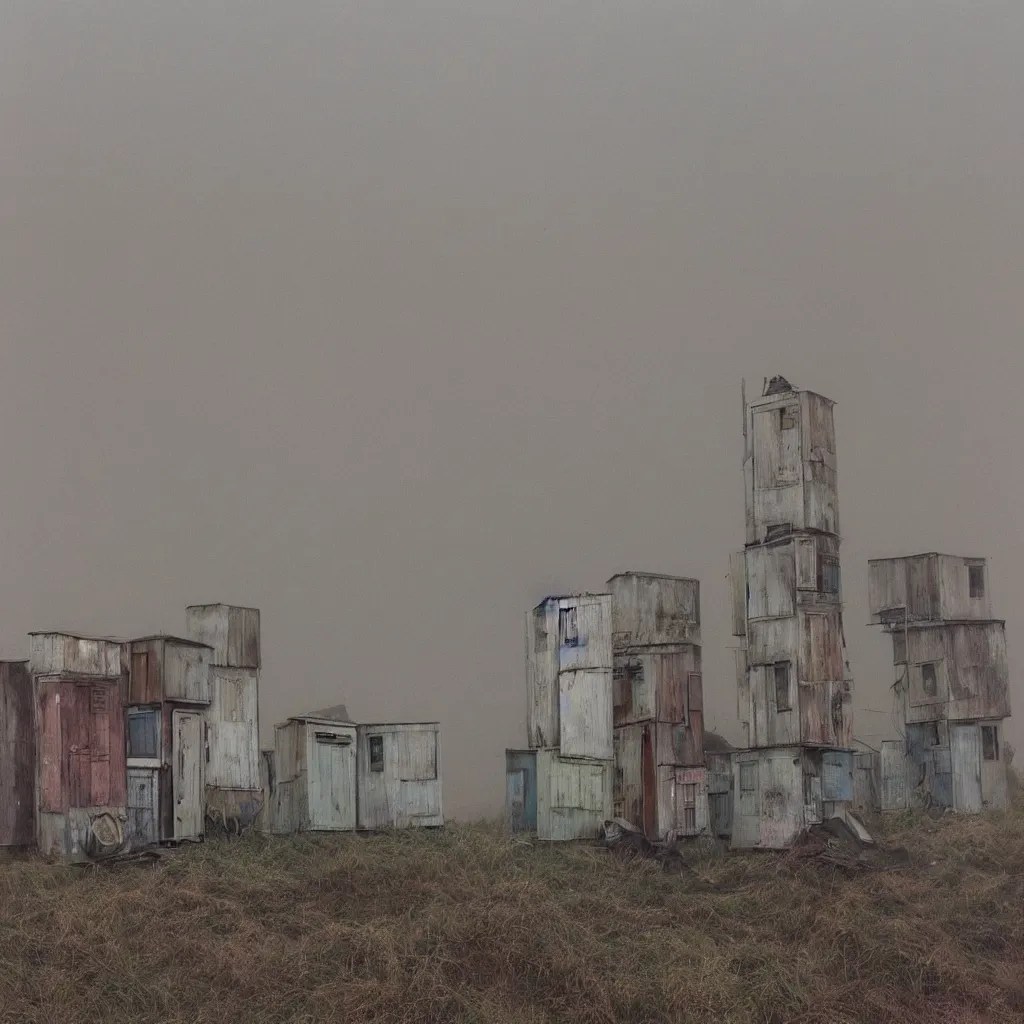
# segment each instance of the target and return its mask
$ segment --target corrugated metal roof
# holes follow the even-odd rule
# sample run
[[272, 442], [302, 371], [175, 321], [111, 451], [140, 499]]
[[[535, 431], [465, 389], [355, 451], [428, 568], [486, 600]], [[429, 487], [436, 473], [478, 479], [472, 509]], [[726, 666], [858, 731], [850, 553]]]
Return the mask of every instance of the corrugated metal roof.
[[705, 753], [726, 753], [731, 752], [735, 749], [732, 744], [719, 734], [709, 731], [704, 731], [704, 749]]

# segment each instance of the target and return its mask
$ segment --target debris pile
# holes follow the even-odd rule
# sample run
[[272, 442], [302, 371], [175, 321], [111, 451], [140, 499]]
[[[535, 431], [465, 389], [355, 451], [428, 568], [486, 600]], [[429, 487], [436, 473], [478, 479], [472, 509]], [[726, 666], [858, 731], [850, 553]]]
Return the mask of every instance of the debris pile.
[[880, 849], [855, 818], [852, 824], [841, 818], [833, 817], [806, 829], [780, 861], [779, 869], [809, 862], [830, 866], [851, 874], [871, 870], [889, 870], [909, 864], [909, 854], [902, 848]]

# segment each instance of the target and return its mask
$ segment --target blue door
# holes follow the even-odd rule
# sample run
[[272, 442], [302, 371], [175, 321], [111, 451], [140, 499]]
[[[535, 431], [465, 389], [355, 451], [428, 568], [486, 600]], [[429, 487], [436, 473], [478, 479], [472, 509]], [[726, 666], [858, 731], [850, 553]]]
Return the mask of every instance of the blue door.
[[537, 822], [536, 761], [536, 755], [534, 751], [507, 750], [506, 755], [506, 807], [509, 826], [512, 831], [535, 831]]

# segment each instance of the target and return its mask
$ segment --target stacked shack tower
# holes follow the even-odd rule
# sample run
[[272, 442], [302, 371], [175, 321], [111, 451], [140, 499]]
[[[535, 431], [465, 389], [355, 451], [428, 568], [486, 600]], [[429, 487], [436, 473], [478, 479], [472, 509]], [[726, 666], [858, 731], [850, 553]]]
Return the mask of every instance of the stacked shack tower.
[[882, 743], [881, 800], [883, 811], [922, 806], [972, 813], [1008, 806], [1007, 766], [1002, 738], [1003, 720], [1010, 715], [1009, 676], [1004, 622], [992, 617], [985, 559], [928, 553], [869, 561], [869, 600], [871, 621], [892, 636], [898, 721], [903, 739]]
[[835, 431], [832, 401], [816, 393], [798, 390], [782, 377], [774, 377], [757, 400], [747, 403], [744, 389], [744, 469], [746, 516], [746, 548], [732, 558], [734, 634], [743, 640], [738, 653], [738, 713], [746, 732], [746, 749], [733, 753], [734, 805], [732, 847], [785, 848], [802, 829], [827, 817], [844, 814], [852, 797], [853, 774], [851, 684], [846, 668], [840, 574]]
[[603, 822], [612, 817], [613, 713], [612, 595], [580, 593], [547, 598], [526, 615], [527, 712], [527, 749], [506, 750], [506, 807], [511, 828], [534, 832], [540, 840], [567, 840], [596, 837]]
[[262, 810], [264, 797], [261, 775], [258, 717], [258, 696], [261, 662], [260, 609], [221, 604], [189, 606], [186, 610], [186, 638], [210, 649], [208, 703], [206, 707], [205, 819], [217, 827], [238, 830], [252, 825]]
[[701, 663], [700, 592], [698, 580], [650, 573], [626, 572], [612, 577], [607, 585], [612, 597], [613, 684], [615, 769], [613, 792], [614, 813], [641, 828], [649, 839], [662, 840], [671, 832], [678, 836], [694, 836], [708, 830], [707, 775], [704, 762], [703, 693]]

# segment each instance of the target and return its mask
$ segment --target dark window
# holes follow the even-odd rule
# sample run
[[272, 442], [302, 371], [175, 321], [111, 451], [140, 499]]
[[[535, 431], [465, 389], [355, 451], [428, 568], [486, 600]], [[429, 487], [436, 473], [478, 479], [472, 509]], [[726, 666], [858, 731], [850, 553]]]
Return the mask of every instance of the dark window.
[[817, 588], [819, 592], [833, 595], [840, 593], [840, 565], [838, 556], [830, 554], [819, 554], [818, 561], [818, 575]]
[[779, 662], [774, 665], [774, 678], [776, 705], [776, 711], [782, 711], [791, 710], [792, 706], [790, 690], [790, 662]]
[[780, 427], [782, 430], [795, 429], [797, 424], [797, 409], [793, 408], [784, 408], [779, 410], [780, 418]]
[[999, 761], [999, 751], [997, 727], [993, 726], [981, 726], [983, 759], [987, 761]]
[[922, 691], [926, 698], [937, 698], [938, 694], [937, 667], [936, 663], [925, 663], [920, 666], [921, 675]]
[[938, 746], [940, 741], [939, 734], [939, 727], [937, 722], [931, 722], [929, 723], [924, 723], [922, 727], [923, 741], [926, 746], [933, 747]]
[[382, 772], [384, 767], [384, 760], [383, 737], [379, 736], [368, 736], [369, 748], [370, 771]]
[[984, 576], [984, 567], [981, 565], [970, 565], [968, 568], [969, 582], [969, 591], [971, 600], [984, 598], [985, 589]]
[[746, 762], [740, 764], [740, 792], [754, 792], [756, 787], [757, 767], [756, 762]]
[[577, 607], [559, 609], [559, 622], [560, 646], [567, 647], [577, 647], [579, 641], [578, 630]]
[[127, 757], [132, 758], [156, 758], [160, 757], [159, 744], [159, 709], [131, 709], [126, 712], [127, 736]]

